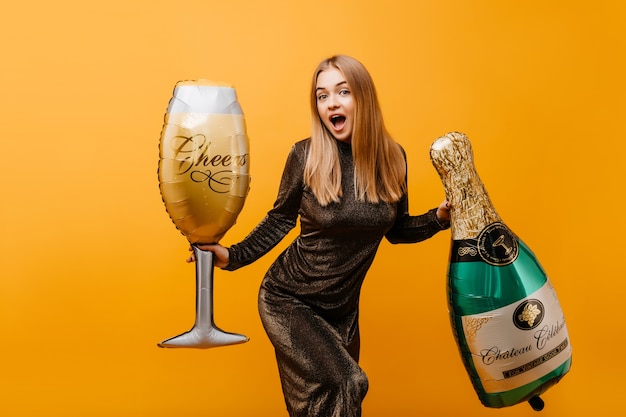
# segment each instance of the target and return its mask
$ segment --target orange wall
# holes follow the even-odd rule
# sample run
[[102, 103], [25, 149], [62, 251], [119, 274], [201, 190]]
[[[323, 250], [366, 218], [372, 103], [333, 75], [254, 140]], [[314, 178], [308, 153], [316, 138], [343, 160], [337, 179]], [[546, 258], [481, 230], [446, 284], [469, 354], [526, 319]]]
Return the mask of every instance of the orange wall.
[[[343, 52], [359, 58], [374, 75], [389, 130], [409, 153], [411, 209], [416, 215], [440, 203], [444, 190], [427, 156], [430, 143], [452, 129], [466, 132], [473, 142], [476, 166], [502, 219], [534, 250], [555, 285], [565, 311], [574, 350], [573, 370], [545, 395], [543, 416], [622, 415], [621, 394], [626, 368], [620, 351], [626, 340], [621, 330], [625, 284], [621, 245], [625, 230], [620, 217], [624, 185], [625, 37], [621, 28], [626, 12], [623, 2], [552, 2], [344, 0], [296, 1], [73, 1], [14, 2], [3, 7], [0, 29], [2, 66], [0, 197], [0, 414], [13, 417], [285, 416], [273, 354], [256, 313], [256, 293], [261, 277], [280, 248], [253, 265], [233, 273], [216, 271], [216, 321], [221, 328], [250, 335], [248, 344], [209, 350], [169, 350], [156, 348], [157, 342], [187, 330], [194, 320], [194, 268], [184, 262], [188, 246], [166, 215], [157, 186], [158, 142], [164, 114], [176, 80], [205, 77], [235, 84], [246, 118], [251, 144], [252, 190], [237, 224], [228, 233], [222, 243], [237, 243], [272, 205], [285, 157], [292, 143], [309, 133], [308, 87], [312, 70], [323, 57]], [[362, 301], [362, 363], [372, 383], [363, 416], [535, 416], [527, 404], [494, 411], [479, 404], [461, 364], [447, 319], [445, 280], [450, 234], [445, 232], [422, 244], [399, 247], [384, 243], [364, 287]]]

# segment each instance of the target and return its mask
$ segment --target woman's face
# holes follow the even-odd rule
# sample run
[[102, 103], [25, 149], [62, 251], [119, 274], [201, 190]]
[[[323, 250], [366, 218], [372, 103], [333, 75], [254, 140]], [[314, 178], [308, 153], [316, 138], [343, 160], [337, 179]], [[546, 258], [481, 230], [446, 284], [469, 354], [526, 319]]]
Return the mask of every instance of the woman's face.
[[341, 141], [350, 142], [352, 137], [354, 121], [354, 114], [355, 104], [352, 93], [349, 86], [342, 73], [337, 68], [331, 67], [319, 73], [316, 85], [316, 98], [318, 114], [326, 127], [336, 139]]

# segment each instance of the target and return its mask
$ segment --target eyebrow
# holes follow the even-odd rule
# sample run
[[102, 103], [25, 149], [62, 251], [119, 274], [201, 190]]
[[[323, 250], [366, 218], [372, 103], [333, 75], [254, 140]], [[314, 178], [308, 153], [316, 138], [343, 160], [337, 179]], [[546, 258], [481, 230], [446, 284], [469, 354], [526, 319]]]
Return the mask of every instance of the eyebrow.
[[[344, 84], [347, 84], [347, 81], [343, 80], [345, 81], [342, 81], [336, 84], [335, 87], [336, 87], [340, 86]], [[316, 91], [326, 89], [325, 87], [318, 87], [317, 86]]]

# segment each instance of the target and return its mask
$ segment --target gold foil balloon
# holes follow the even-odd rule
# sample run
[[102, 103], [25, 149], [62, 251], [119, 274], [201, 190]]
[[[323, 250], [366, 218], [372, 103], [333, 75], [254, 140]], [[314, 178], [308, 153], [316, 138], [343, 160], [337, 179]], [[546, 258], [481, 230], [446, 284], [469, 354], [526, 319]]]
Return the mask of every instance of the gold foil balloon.
[[176, 85], [166, 113], [160, 141], [160, 157], [158, 173], [161, 194], [168, 214], [176, 226], [192, 245], [196, 261], [196, 322], [190, 331], [160, 343], [159, 347], [184, 347], [205, 348], [246, 342], [248, 338], [243, 335], [224, 332], [215, 326], [213, 319], [213, 264], [212, 253], [200, 250], [196, 245], [202, 243], [217, 243], [234, 223], [244, 204], [249, 188], [249, 148], [243, 113], [237, 99], [235, 90], [230, 86], [203, 80], [193, 81], [180, 81]]

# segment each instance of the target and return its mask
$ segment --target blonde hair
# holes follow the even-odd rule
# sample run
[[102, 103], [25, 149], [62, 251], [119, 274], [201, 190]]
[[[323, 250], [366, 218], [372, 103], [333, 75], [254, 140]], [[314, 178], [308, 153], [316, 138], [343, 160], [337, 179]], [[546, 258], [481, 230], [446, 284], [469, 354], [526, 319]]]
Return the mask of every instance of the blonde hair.
[[332, 67], [338, 69], [344, 76], [348, 84], [355, 103], [354, 120], [351, 142], [355, 170], [354, 179], [356, 198], [361, 201], [393, 203], [401, 198], [406, 189], [406, 165], [404, 156], [400, 147], [391, 137], [386, 130], [373, 81], [368, 71], [360, 62], [348, 56], [338, 55], [327, 59], [321, 62], [314, 73], [311, 90], [312, 129], [310, 146], [304, 170], [304, 180], [322, 206], [339, 201], [342, 196], [341, 181], [341, 172], [337, 145], [334, 138], [325, 126], [319, 115], [316, 95], [317, 79], [320, 73]]

